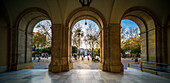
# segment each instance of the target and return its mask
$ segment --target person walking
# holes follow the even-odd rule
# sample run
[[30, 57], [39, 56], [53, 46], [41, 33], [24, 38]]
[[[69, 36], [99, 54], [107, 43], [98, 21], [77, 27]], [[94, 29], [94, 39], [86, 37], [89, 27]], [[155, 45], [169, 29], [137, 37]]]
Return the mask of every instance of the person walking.
[[46, 53], [45, 55], [48, 60], [48, 54]]
[[84, 58], [82, 55], [82, 60], [83, 62]]
[[87, 56], [88, 60], [89, 62], [89, 56]]

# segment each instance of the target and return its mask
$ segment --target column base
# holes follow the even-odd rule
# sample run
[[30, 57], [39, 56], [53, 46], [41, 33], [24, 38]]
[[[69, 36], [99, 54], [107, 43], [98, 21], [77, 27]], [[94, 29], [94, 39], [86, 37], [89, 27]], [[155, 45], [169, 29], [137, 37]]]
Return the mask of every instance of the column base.
[[119, 73], [124, 71], [124, 68], [122, 64], [120, 65], [104, 65], [103, 63], [99, 63], [99, 67], [97, 67], [103, 71], [107, 71], [110, 72]]
[[0, 66], [0, 74], [2, 72], [6, 72], [7, 70], [7, 66]]
[[56, 73], [68, 71], [72, 69], [73, 69], [73, 63], [69, 63], [68, 65], [53, 65], [50, 63], [49, 67], [49, 71], [54, 72], [52, 73]]
[[28, 62], [30, 63], [19, 64], [12, 67], [12, 70], [16, 70], [27, 69], [34, 69], [33, 62]]

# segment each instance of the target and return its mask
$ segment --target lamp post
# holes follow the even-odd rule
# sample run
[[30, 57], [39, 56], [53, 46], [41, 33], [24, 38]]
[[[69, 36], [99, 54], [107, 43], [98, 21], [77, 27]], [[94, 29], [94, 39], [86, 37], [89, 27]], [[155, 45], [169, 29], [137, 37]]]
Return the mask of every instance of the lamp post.
[[87, 25], [87, 20], [85, 18], [85, 25]]

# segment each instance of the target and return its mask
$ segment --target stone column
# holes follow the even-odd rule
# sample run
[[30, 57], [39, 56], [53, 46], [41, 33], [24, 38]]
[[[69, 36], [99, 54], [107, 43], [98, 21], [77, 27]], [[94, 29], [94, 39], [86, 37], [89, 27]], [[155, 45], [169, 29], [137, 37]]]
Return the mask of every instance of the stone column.
[[27, 33], [27, 37], [26, 46], [26, 54], [25, 52], [26, 58], [26, 62], [28, 63], [32, 63], [32, 40], [33, 36], [32, 33]]
[[156, 44], [157, 44], [156, 49], [156, 53], [157, 51], [156, 56], [156, 62], [160, 63], [164, 62], [161, 60], [163, 59], [162, 52], [162, 31], [161, 33], [162, 28], [160, 27], [155, 28], [157, 29], [156, 34], [157, 34], [156, 37], [157, 37], [156, 40], [157, 41]]
[[170, 40], [170, 25], [166, 25], [163, 29], [162, 32], [163, 30], [162, 35], [163, 40], [162, 45], [163, 43], [162, 47], [163, 51], [162, 50], [163, 59], [163, 63], [170, 64], [170, 50], [169, 52], [170, 48], [170, 42], [169, 44]]
[[69, 30], [67, 26], [66, 29], [67, 29], [66, 32], [68, 37], [66, 38], [67, 40], [66, 44], [68, 45], [66, 45], [68, 49], [68, 54], [67, 52], [68, 56], [68, 59], [69, 63], [68, 61], [69, 65], [69, 69], [73, 69], [73, 63], [71, 59], [72, 57], [72, 46], [71, 42], [72, 38], [71, 39], [72, 30], [70, 28]]
[[109, 44], [110, 48], [110, 71], [113, 72], [122, 72], [124, 70], [123, 66], [121, 62], [121, 52], [120, 41], [121, 43], [120, 38], [120, 24], [111, 24], [110, 27], [110, 46]]
[[121, 56], [120, 41], [120, 25], [118, 24], [111, 24], [107, 27], [104, 27], [102, 31], [102, 56], [103, 54], [102, 59], [102, 63], [99, 63], [100, 69], [104, 70], [102, 71], [117, 72], [123, 72], [123, 65], [121, 63]]
[[100, 62], [101, 61], [99, 64], [99, 69], [103, 70], [104, 71], [110, 70], [109, 69], [109, 58], [108, 60], [109, 56], [109, 51], [108, 53], [109, 49], [108, 51], [109, 47], [108, 49], [109, 43], [109, 31], [108, 27], [104, 26], [106, 27], [103, 27], [102, 31], [101, 29], [101, 37], [102, 35], [101, 40], [101, 44], [102, 42], [101, 47], [102, 45], [101, 52], [101, 56], [102, 54], [101, 58]]
[[152, 62], [156, 62], [156, 32], [154, 28], [153, 30], [149, 30], [148, 33], [148, 49], [149, 61]]
[[61, 72], [70, 70], [70, 66], [69, 68], [70, 62], [67, 60], [69, 59], [68, 54], [68, 29], [66, 28], [61, 24], [53, 24], [52, 27], [52, 51], [51, 62], [49, 66], [49, 71], [54, 72]]
[[140, 34], [141, 38], [141, 61], [148, 61], [149, 60], [148, 55], [148, 33], [146, 32], [144, 32]]

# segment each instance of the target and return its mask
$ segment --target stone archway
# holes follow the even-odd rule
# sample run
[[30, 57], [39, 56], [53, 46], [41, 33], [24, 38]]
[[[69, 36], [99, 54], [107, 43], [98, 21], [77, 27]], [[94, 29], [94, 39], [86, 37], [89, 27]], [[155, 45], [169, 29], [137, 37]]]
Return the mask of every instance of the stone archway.
[[160, 27], [158, 23], [158, 21], [154, 15], [149, 11], [148, 10], [148, 9], [141, 7], [132, 7], [134, 8], [129, 8], [129, 9], [125, 11], [122, 17], [122, 19], [128, 19], [133, 21], [139, 26], [141, 33], [140, 32], [141, 40], [141, 60], [144, 62], [162, 62], [161, 49], [161, 44], [160, 42], [161, 38], [160, 33], [161, 35], [160, 31]]
[[12, 50], [11, 48], [13, 56], [11, 56], [12, 60], [13, 61], [11, 61], [13, 65], [12, 64], [11, 70], [29, 69], [35, 68], [33, 67], [32, 58], [32, 34], [34, 26], [39, 22], [43, 20], [50, 20], [50, 17], [49, 17], [47, 12], [45, 10], [38, 8], [29, 8], [31, 9], [27, 9], [21, 13], [16, 21], [15, 26], [13, 33], [10, 34], [13, 34], [12, 39], [12, 48], [13, 46]]
[[[59, 24], [53, 25], [52, 30], [53, 34], [52, 35], [52, 60], [53, 60], [50, 65], [49, 70], [53, 72], [58, 72], [67, 71], [73, 68], [73, 64], [71, 60], [71, 34], [72, 26], [78, 21], [82, 19], [88, 19], [92, 20], [98, 24], [100, 28], [101, 46], [101, 57], [100, 55], [101, 60], [99, 64], [99, 69], [104, 70], [102, 71], [117, 72], [122, 72], [123, 70], [123, 65], [121, 64], [120, 53], [120, 26], [117, 24], [110, 24], [108, 25], [103, 15], [97, 10], [93, 8], [89, 7], [82, 7], [74, 10], [67, 18], [65, 25]], [[111, 37], [115, 36], [114, 37], [114, 38]]]
[[[93, 8], [87, 7], [81, 7], [83, 8], [79, 8], [75, 10], [71, 13], [66, 21], [66, 27], [70, 28], [69, 29], [68, 36], [69, 34], [68, 41], [69, 39], [69, 43], [68, 47], [69, 49], [68, 53], [69, 51], [69, 56], [70, 56], [69, 60], [71, 60], [72, 52], [71, 54], [72, 50], [71, 47], [72, 29], [75, 24], [76, 23], [81, 20], [85, 19], [89, 19], [93, 21], [99, 26], [100, 32], [100, 49], [101, 49], [100, 56], [100, 62], [101, 64], [103, 60], [102, 57], [104, 57], [104, 54], [102, 54], [104, 49], [102, 49], [103, 45], [104, 46], [103, 42], [104, 43], [102, 40], [103, 36], [102, 38], [103, 34], [102, 36], [103, 32], [103, 30], [102, 30], [104, 25], [106, 25], [105, 22], [106, 22], [104, 18], [101, 13]], [[101, 69], [101, 67], [99, 64], [99, 69]], [[97, 12], [94, 12], [95, 11]]]

